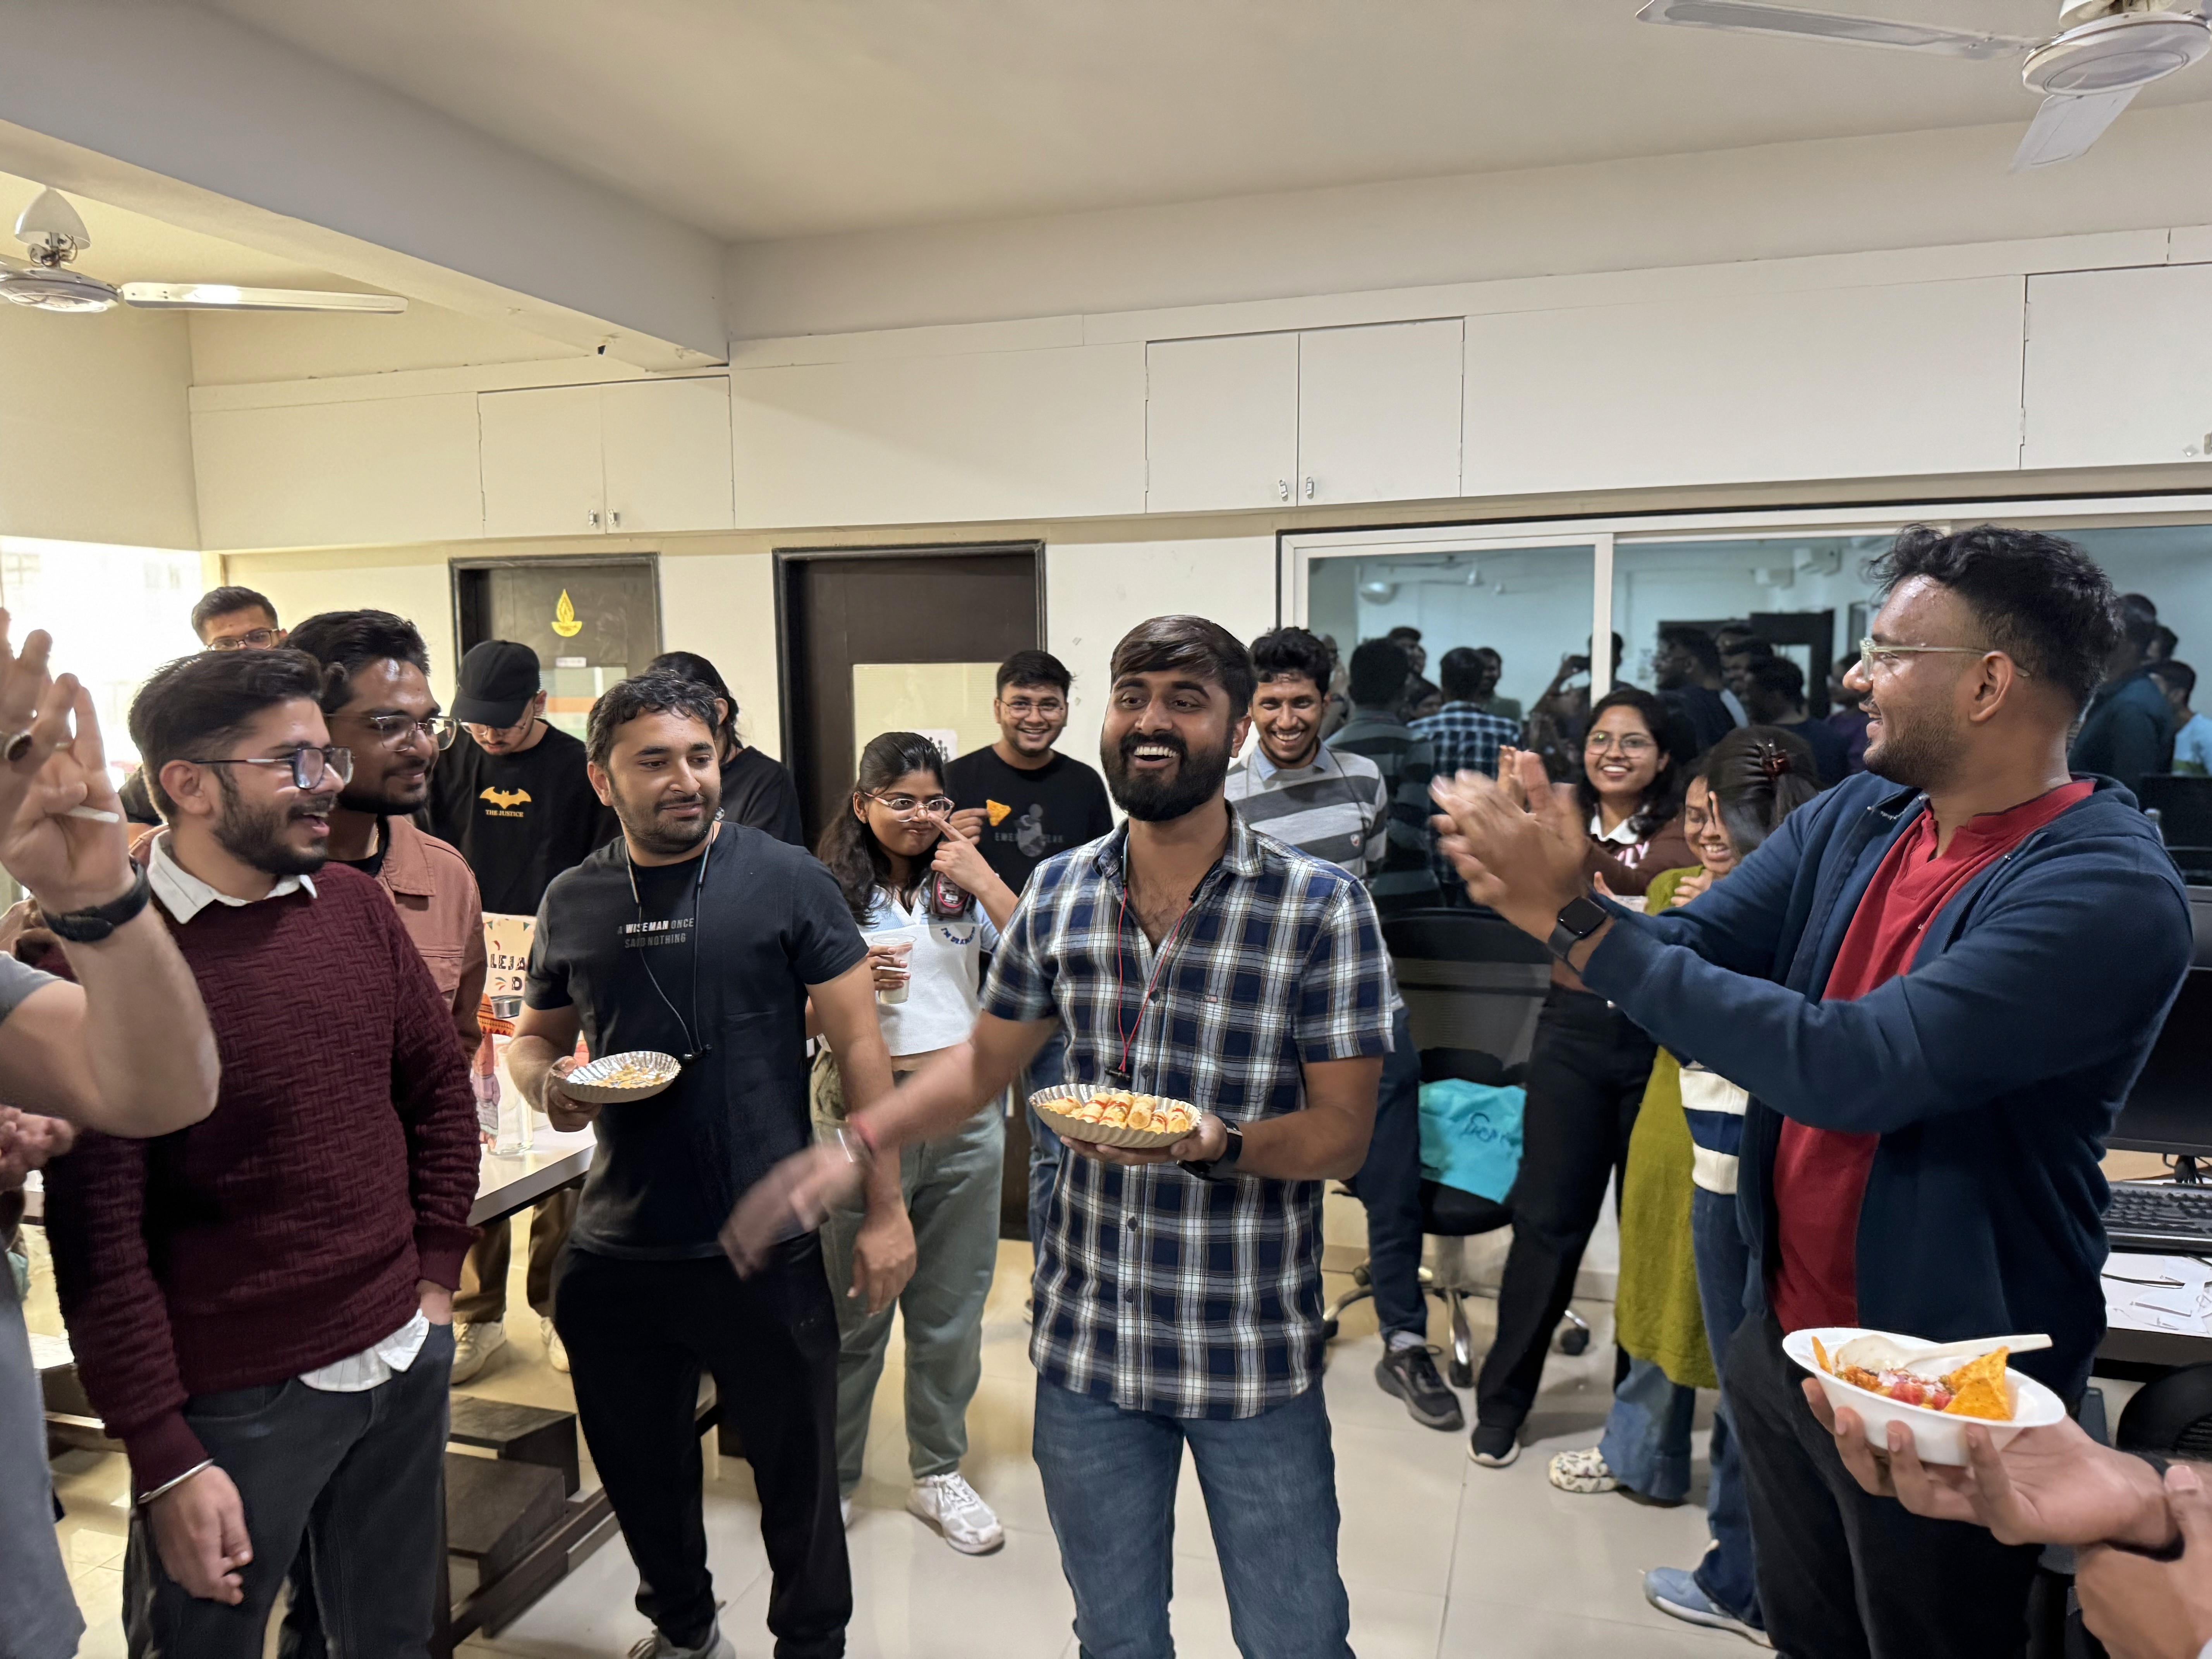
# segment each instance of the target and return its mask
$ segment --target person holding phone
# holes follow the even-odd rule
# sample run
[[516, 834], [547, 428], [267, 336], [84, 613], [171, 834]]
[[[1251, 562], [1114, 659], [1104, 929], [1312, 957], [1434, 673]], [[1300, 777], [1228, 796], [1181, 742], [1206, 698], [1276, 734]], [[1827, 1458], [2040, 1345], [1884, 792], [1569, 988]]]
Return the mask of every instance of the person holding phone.
[[[977, 1018], [980, 957], [996, 947], [1018, 901], [972, 841], [951, 826], [942, 756], [931, 739], [913, 732], [881, 733], [863, 750], [848, 811], [824, 830], [817, 854], [837, 881], [854, 921], [869, 935], [881, 1026], [895, 1078], [908, 1076], [935, 1054], [963, 1041]], [[959, 1553], [981, 1555], [1001, 1547], [1005, 1534], [994, 1511], [959, 1474], [967, 1447], [965, 1413], [981, 1378], [981, 1322], [996, 1261], [1006, 1118], [986, 1109], [944, 1134], [911, 1145], [881, 1171], [909, 1218], [914, 1267], [896, 1303], [905, 1328], [905, 1410], [912, 1485], [906, 1507]], [[892, 1304], [869, 1305], [854, 1285], [855, 1255], [874, 1246], [867, 1212], [853, 1204], [832, 1210], [823, 1227], [823, 1250], [839, 1316], [837, 1455], [841, 1501], [848, 1507], [860, 1478], [872, 1402], [890, 1338]], [[833, 1135], [845, 1115], [834, 1065], [817, 1060], [817, 1122]], [[885, 929], [906, 935], [898, 944], [879, 941]]]

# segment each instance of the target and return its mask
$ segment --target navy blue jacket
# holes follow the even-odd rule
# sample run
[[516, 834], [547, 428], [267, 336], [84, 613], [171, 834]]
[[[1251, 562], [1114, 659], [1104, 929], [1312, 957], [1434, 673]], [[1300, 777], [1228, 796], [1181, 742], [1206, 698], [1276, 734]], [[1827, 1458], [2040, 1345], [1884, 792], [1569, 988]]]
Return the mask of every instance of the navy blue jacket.
[[2130, 794], [2109, 781], [1978, 874], [1931, 921], [1910, 970], [1855, 1001], [1823, 1002], [1821, 994], [1857, 905], [1884, 854], [1925, 806], [1925, 797], [1873, 775], [1857, 775], [1798, 810], [1734, 873], [1685, 907], [1651, 919], [1621, 911], [1581, 976], [1659, 1041], [1748, 1089], [1738, 1195], [1754, 1267], [1747, 1308], [1759, 1314], [1776, 1254], [1771, 1175], [1782, 1121], [1881, 1136], [1857, 1222], [1856, 1273], [1859, 1317], [1864, 1325], [1943, 1341], [2009, 1332], [2049, 1332], [2055, 1346], [2019, 1362], [2070, 1401], [2081, 1392], [2104, 1326], [2103, 1142], [2153, 1043], [2192, 956], [2192, 932], [2184, 884]]
[[2174, 732], [2172, 708], [2151, 678], [2149, 667], [2143, 667], [2102, 687], [2090, 705], [2069, 751], [2069, 763], [2075, 771], [2112, 777], [2132, 791], [2144, 775], [2171, 769]]

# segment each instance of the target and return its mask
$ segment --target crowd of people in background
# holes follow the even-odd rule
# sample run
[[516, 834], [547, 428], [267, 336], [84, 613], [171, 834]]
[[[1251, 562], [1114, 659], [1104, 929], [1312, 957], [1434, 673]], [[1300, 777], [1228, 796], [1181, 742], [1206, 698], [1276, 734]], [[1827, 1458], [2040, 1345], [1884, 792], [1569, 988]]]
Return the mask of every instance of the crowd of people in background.
[[[493, 639], [466, 652], [445, 709], [417, 628], [384, 611], [326, 611], [285, 629], [265, 596], [225, 586], [193, 609], [201, 651], [160, 670], [130, 710], [141, 766], [116, 793], [87, 699], [33, 638], [1, 668], [0, 858], [27, 888], [0, 966], [0, 1188], [44, 1164], [58, 1285], [87, 1391], [131, 1468], [125, 1619], [132, 1654], [258, 1656], [281, 1597], [286, 1653], [421, 1654], [440, 1582], [447, 1396], [505, 1350], [510, 1227], [468, 1225], [503, 1088], [597, 1145], [588, 1183], [536, 1206], [525, 1286], [641, 1577], [639, 1659], [726, 1659], [700, 1497], [702, 1376], [753, 1464], [779, 1653], [836, 1655], [854, 1609], [845, 1539], [896, 1314], [902, 1329], [909, 1512], [962, 1554], [998, 1552], [1006, 1528], [963, 1473], [1010, 1133], [1026, 1130], [1036, 1459], [1086, 1653], [1169, 1651], [1167, 1529], [1186, 1453], [1200, 1479], [1241, 1651], [1335, 1658], [1350, 1651], [1322, 1364], [1322, 1193], [1338, 1180], [1365, 1208], [1382, 1389], [1490, 1470], [1512, 1465], [1608, 1192], [1621, 1236], [1614, 1383], [1601, 1437], [1549, 1462], [1559, 1491], [1677, 1504], [1691, 1492], [1696, 1391], [1717, 1388], [1703, 1558], [1645, 1575], [1654, 1607], [1797, 1654], [2017, 1652], [2038, 1543], [2087, 1545], [2081, 1598], [2112, 1632], [2185, 1596], [2183, 1580], [2107, 1558], [2212, 1532], [2193, 1474], [2163, 1484], [2066, 1426], [1975, 1449], [1977, 1482], [1948, 1483], [1800, 1393], [1781, 1333], [1859, 1322], [1936, 1338], [2048, 1329], [2022, 1367], [2078, 1398], [2102, 1317], [2095, 1151], [2190, 959], [2181, 883], [2126, 788], [2212, 766], [2212, 730], [2172, 632], [2066, 543], [1988, 527], [1904, 533], [1878, 569], [1884, 603], [1814, 714], [1804, 666], [1747, 627], [1661, 629], [1648, 690], [1570, 655], [1527, 708], [1502, 696], [1497, 649], [1429, 651], [1410, 626], [1340, 649], [1299, 626], [1243, 642], [1203, 617], [1153, 617], [1115, 647], [1095, 769], [1065, 753], [1073, 676], [1048, 652], [1017, 652], [996, 674], [993, 742], [958, 757], [912, 731], [870, 737], [811, 847], [791, 773], [740, 738], [738, 702], [713, 662], [672, 651], [599, 696], [580, 739], [551, 721], [537, 650]], [[1435, 1366], [1423, 1280], [1424, 1067], [1385, 939], [1398, 918], [1476, 907], [1546, 943], [1553, 964], [1528, 1055], [1496, 1329], [1467, 1407]], [[61, 1659], [79, 1633], [52, 1536], [14, 1279], [0, 1308], [0, 1654]], [[1029, 1097], [1104, 1085], [1194, 1103], [1198, 1121], [1175, 1146], [1137, 1150], [1055, 1135]], [[603, 1106], [568, 1080], [592, 1054], [668, 1053], [682, 1070], [650, 1112]], [[486, 1004], [485, 915], [532, 919], [520, 1011]]]

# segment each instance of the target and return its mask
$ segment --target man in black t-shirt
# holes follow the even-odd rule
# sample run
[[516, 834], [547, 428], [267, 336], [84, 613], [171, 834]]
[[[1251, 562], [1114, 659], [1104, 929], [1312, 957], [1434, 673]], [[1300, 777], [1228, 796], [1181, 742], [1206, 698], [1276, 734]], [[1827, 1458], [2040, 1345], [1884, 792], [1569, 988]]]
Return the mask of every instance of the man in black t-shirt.
[[[836, 1318], [817, 1237], [811, 1232], [777, 1246], [765, 1267], [741, 1281], [718, 1238], [738, 1199], [768, 1170], [811, 1142], [804, 1059], [808, 1003], [834, 1048], [848, 1101], [880, 1101], [892, 1088], [865, 944], [830, 872], [809, 855], [749, 826], [717, 822], [719, 763], [712, 693], [674, 674], [647, 674], [617, 684], [592, 708], [588, 750], [595, 792], [619, 813], [623, 836], [552, 882], [538, 915], [511, 1073], [564, 1132], [594, 1123], [599, 1146], [556, 1285], [556, 1322], [571, 1353], [578, 1416], [643, 1583], [636, 1603], [656, 1627], [649, 1659], [726, 1659], [702, 1526], [696, 1380], [707, 1371], [751, 1462], [773, 1581], [767, 1621], [780, 1654], [840, 1654], [853, 1601], [835, 1468]], [[872, 1176], [852, 1290], [876, 1310], [890, 1305], [912, 1271], [915, 1250], [893, 1158]], [[579, 1101], [562, 1087], [580, 1030], [595, 1055], [653, 1049], [682, 1060], [674, 1084], [653, 1097], [602, 1107]]]
[[[592, 790], [582, 743], [546, 722], [538, 654], [530, 646], [515, 641], [486, 641], [471, 648], [461, 663], [453, 714], [463, 729], [434, 766], [427, 813], [430, 832], [459, 849], [476, 878], [485, 913], [535, 916], [550, 882], [618, 834], [617, 820]], [[512, 1224], [505, 1218], [483, 1228], [464, 1265], [462, 1284], [456, 1297], [454, 1382], [467, 1382], [504, 1345]], [[526, 1286], [551, 1364], [566, 1370], [566, 1358], [551, 1317], [552, 1272], [575, 1210], [576, 1192], [563, 1188], [533, 1206]], [[497, 1099], [493, 1037], [488, 1033], [471, 1065], [480, 1104]]]
[[[977, 844], [991, 867], [1018, 894], [1043, 859], [1111, 834], [1115, 823], [1103, 781], [1089, 765], [1055, 752], [1054, 746], [1067, 724], [1072, 676], [1058, 659], [1040, 649], [1015, 653], [999, 667], [993, 711], [1002, 734], [995, 743], [951, 761], [944, 779], [957, 807], [951, 822]], [[1027, 1230], [1035, 1247], [1060, 1165], [1063, 1148], [1054, 1131], [1031, 1109]], [[1057, 1030], [1030, 1066], [1024, 1085], [1025, 1095], [1065, 1080], [1066, 1036]]]

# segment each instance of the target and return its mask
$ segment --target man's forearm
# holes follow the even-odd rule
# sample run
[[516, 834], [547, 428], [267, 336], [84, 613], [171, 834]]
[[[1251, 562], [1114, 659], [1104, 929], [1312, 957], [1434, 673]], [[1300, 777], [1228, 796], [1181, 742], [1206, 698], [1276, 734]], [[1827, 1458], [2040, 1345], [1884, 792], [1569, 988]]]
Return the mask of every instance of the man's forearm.
[[94, 1097], [84, 1116], [88, 1126], [113, 1134], [143, 1138], [170, 1133], [202, 1120], [214, 1107], [221, 1073], [216, 1047], [197, 981], [152, 903], [97, 945], [64, 945], [72, 973], [85, 994], [83, 1033]]
[[897, 1148], [951, 1132], [1012, 1083], [1018, 1067], [1000, 1069], [981, 1060], [972, 1040], [947, 1049], [917, 1073], [904, 1086], [886, 1092], [878, 1103], [853, 1114], [888, 1163]]
[[1297, 1112], [1241, 1125], [1244, 1145], [1237, 1166], [1237, 1173], [1281, 1180], [1348, 1180], [1357, 1174], [1364, 1161], [1372, 1130], [1371, 1117], [1363, 1124], [1346, 1113], [1330, 1109], [1310, 1107]]
[[504, 1053], [510, 1078], [517, 1089], [531, 1104], [552, 1115], [545, 1101], [544, 1080], [560, 1054], [545, 1038], [520, 1035], [512, 1039]]

